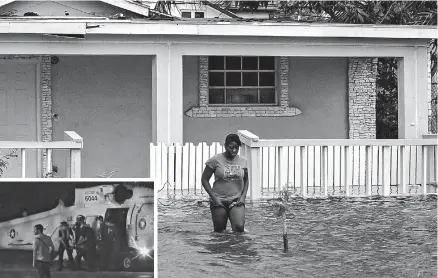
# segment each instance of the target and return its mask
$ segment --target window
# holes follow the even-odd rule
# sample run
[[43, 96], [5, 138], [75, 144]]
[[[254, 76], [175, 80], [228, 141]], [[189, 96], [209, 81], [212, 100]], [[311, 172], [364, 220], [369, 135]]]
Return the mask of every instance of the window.
[[205, 16], [205, 12], [202, 11], [202, 12], [183, 11], [181, 13], [181, 17], [186, 18], [204, 18]]
[[204, 12], [195, 12], [195, 18], [204, 18]]
[[209, 56], [209, 104], [276, 104], [276, 92], [275, 88], [276, 80], [275, 57], [239, 56]]
[[182, 12], [181, 15], [183, 18], [191, 18], [191, 12]]

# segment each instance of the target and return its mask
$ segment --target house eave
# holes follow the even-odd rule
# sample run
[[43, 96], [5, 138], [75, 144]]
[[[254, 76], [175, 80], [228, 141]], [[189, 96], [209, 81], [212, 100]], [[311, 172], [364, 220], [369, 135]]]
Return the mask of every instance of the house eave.
[[44, 34], [48, 33], [73, 34], [132, 35], [168, 35], [203, 36], [238, 36], [261, 37], [300, 37], [355, 38], [380, 38], [403, 39], [429, 39], [437, 37], [435, 26], [410, 26], [388, 25], [358, 25], [336, 24], [316, 24], [261, 22], [202, 21], [169, 21], [137, 20], [93, 20], [89, 19], [63, 20], [44, 20], [15, 18], [0, 19], [0, 34]]

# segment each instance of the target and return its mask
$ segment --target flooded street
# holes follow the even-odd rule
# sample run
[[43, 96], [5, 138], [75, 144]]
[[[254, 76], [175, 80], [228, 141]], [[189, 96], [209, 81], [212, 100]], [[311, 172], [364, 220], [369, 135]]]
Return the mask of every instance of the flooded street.
[[218, 234], [213, 233], [209, 207], [204, 203], [198, 205], [196, 201], [176, 201], [162, 200], [158, 207], [159, 219], [158, 251], [159, 277], [298, 277], [436, 277], [437, 269], [437, 201], [436, 196], [421, 197], [324, 199], [292, 199], [289, 205], [287, 215], [288, 219], [289, 253], [283, 253], [282, 222], [276, 215], [278, 208], [274, 207], [274, 201], [267, 201], [247, 206], [246, 227], [248, 232], [240, 235], [231, 233]]

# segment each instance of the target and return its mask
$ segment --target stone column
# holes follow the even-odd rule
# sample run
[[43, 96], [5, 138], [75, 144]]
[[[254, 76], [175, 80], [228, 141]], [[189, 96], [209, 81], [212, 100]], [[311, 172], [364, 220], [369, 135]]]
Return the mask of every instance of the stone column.
[[[41, 56], [40, 74], [41, 78], [40, 77], [41, 85], [40, 83], [41, 97], [41, 127], [41, 140], [44, 142], [48, 142], [52, 141], [52, 103], [51, 80], [51, 56]], [[43, 172], [44, 177], [48, 172], [52, 172], [51, 165], [47, 166], [47, 151], [43, 150], [42, 164]]]
[[349, 139], [376, 139], [376, 88], [377, 66], [377, 58], [358, 58], [349, 58], [349, 67], [348, 71], [349, 81], [349, 87], [348, 91], [349, 97]]

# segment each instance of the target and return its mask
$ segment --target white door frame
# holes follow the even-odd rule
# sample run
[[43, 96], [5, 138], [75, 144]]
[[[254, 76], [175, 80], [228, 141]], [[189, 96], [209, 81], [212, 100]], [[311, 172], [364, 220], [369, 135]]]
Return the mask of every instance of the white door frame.
[[[0, 59], [0, 65], [15, 64], [30, 64], [35, 66], [35, 86], [36, 90], [35, 94], [36, 116], [36, 140], [41, 142], [42, 134], [41, 111], [42, 109], [41, 104], [42, 106], [41, 99], [41, 64], [42, 60], [39, 56], [34, 58], [26, 58], [22, 59], [18, 58], [6, 59]], [[37, 177], [40, 178], [42, 177], [42, 151], [40, 148], [37, 152]]]

